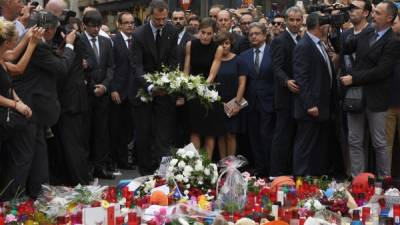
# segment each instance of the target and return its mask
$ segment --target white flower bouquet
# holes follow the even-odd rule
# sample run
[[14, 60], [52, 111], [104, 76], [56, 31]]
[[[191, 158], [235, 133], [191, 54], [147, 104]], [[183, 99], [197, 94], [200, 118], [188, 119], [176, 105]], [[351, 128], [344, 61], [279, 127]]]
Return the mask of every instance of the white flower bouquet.
[[199, 154], [192, 144], [180, 149], [179, 149], [174, 153], [172, 158], [168, 166], [167, 171], [167, 179], [169, 183], [173, 186], [177, 185], [180, 190], [180, 192], [186, 196], [190, 195], [190, 193], [202, 194], [206, 194], [209, 189], [214, 189], [218, 178], [218, 172], [217, 165], [211, 162], [207, 158], [206, 154]]
[[[177, 70], [171, 71], [166, 70], [165, 68], [162, 72], [158, 72], [150, 74], [143, 75], [146, 82], [153, 85], [153, 89], [163, 90], [170, 95], [179, 95], [184, 97], [188, 100], [196, 98], [199, 98], [201, 103], [206, 106], [210, 106], [212, 102], [216, 102], [220, 100], [218, 93], [215, 89], [215, 85], [207, 83], [205, 78], [201, 76], [186, 75], [181, 71]], [[140, 98], [141, 102], [150, 102], [153, 100], [153, 96], [149, 93], [143, 89], [139, 89], [136, 97]]]

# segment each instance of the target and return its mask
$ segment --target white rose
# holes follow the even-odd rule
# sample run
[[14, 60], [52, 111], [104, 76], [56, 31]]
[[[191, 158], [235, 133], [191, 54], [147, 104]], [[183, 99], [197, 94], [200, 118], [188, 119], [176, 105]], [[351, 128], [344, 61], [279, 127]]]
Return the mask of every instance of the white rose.
[[188, 177], [184, 177], [183, 180], [183, 182], [188, 183], [189, 182], [189, 178]]
[[188, 184], [184, 187], [186, 187], [186, 189], [190, 189], [190, 184]]
[[191, 159], [195, 156], [194, 155], [193, 151], [187, 151], [185, 154], [186, 157]]
[[203, 185], [203, 181], [198, 181], [199, 186], [200, 185]]
[[176, 154], [180, 156], [183, 156], [185, 154], [185, 150], [182, 148], [178, 149], [178, 150]]
[[196, 170], [194, 171], [202, 171], [204, 168], [205, 167], [201, 164], [196, 164], [194, 169]]
[[184, 171], [188, 171], [186, 172], [191, 173], [193, 170], [194, 169], [190, 166], [188, 165], [184, 167]]
[[176, 181], [181, 182], [182, 182], [184, 178], [182, 174], [179, 174], [175, 176]]
[[184, 192], [185, 195], [188, 195], [189, 193], [188, 189], [187, 191], [186, 189]]
[[191, 176], [191, 173], [187, 171], [183, 171], [182, 175], [183, 173], [183, 176], [187, 177]]
[[178, 167], [181, 169], [183, 169], [186, 165], [187, 164], [183, 161], [181, 161], [178, 163]]
[[210, 171], [207, 167], [204, 171], [204, 173], [207, 177], [208, 176], [210, 175]]
[[172, 167], [176, 165], [178, 163], [178, 159], [175, 159], [175, 158], [170, 161], [170, 166], [172, 166]]

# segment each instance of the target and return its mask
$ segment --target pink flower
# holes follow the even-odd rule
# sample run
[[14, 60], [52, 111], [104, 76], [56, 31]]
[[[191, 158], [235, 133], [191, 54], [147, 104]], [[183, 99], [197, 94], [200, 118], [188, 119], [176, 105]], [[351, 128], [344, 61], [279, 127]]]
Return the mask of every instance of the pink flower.
[[257, 185], [255, 186], [261, 186], [262, 187], [266, 185], [266, 181], [263, 179], [258, 179], [256, 182]]
[[16, 222], [17, 220], [17, 218], [12, 214], [8, 214], [5, 219], [5, 223], [8, 224], [6, 223]]

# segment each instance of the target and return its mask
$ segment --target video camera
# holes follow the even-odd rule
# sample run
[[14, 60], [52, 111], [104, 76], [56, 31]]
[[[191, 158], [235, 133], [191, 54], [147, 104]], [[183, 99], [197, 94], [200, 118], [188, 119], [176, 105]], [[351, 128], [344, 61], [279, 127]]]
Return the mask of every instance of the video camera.
[[[308, 6], [307, 13], [318, 12], [318, 11], [325, 14], [326, 15], [320, 16], [320, 25], [330, 24], [331, 25], [335, 27], [339, 27], [341, 26], [348, 21], [350, 17], [349, 15], [349, 11], [351, 11], [354, 6], [352, 5], [344, 7], [342, 6], [336, 5], [314, 4], [316, 5], [312, 5]], [[336, 14], [332, 14], [333, 11], [340, 11]]]
[[73, 29], [73, 27], [69, 22], [70, 18], [72, 18], [76, 17], [76, 12], [72, 10], [66, 9], [64, 9], [62, 14], [59, 18], [60, 22], [60, 26], [58, 28], [55, 36], [53, 40], [54, 47], [57, 48], [61, 47], [64, 43], [64, 39], [61, 33], [65, 34], [65, 35], [70, 33]]

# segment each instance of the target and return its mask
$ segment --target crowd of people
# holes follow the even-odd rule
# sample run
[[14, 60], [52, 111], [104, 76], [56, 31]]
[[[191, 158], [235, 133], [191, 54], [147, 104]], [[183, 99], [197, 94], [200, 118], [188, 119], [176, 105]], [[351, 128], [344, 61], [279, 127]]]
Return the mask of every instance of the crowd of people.
[[[237, 154], [245, 155], [250, 161], [248, 168], [254, 175], [262, 177], [320, 175], [352, 177], [367, 170], [370, 163], [368, 154], [372, 148], [375, 167], [371, 169], [380, 177], [392, 176], [391, 165], [396, 147], [395, 134], [399, 135], [400, 103], [398, 88], [400, 81], [398, 61], [400, 53], [400, 24], [397, 5], [391, 1], [383, 1], [374, 5], [367, 0], [351, 0], [338, 8], [348, 7], [349, 20], [339, 25], [331, 23], [336, 7], [329, 11], [306, 12], [301, 5], [288, 8], [283, 14], [275, 11], [267, 18], [253, 8], [236, 10], [217, 5], [210, 8], [208, 17], [202, 18], [179, 9], [170, 10], [163, 0], [152, 0], [149, 7], [149, 15], [143, 23], [130, 12], [118, 13], [116, 32], [110, 32], [99, 11], [92, 7], [84, 8], [82, 20], [68, 16], [64, 0], [50, 0], [42, 10], [30, 5], [23, 5], [20, 0], [0, 0], [2, 19], [0, 23], [0, 191], [0, 201], [8, 200], [21, 193], [33, 198], [37, 197], [43, 184], [65, 185], [88, 184], [95, 178], [114, 179], [117, 169], [132, 170], [136, 164], [141, 175], [151, 175], [158, 167], [162, 158], [169, 155], [172, 148], [181, 147], [191, 142], [198, 149], [204, 149], [211, 161]], [[209, 84], [215, 84], [221, 99], [206, 109], [198, 99], [185, 99], [180, 96], [173, 96], [145, 81], [143, 75], [160, 71], [164, 68], [183, 70], [186, 75], [203, 76]], [[153, 96], [152, 102], [144, 102], [136, 95], [141, 88]]]

